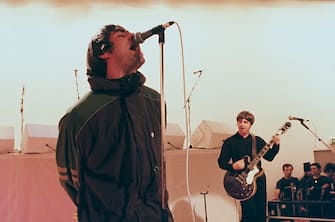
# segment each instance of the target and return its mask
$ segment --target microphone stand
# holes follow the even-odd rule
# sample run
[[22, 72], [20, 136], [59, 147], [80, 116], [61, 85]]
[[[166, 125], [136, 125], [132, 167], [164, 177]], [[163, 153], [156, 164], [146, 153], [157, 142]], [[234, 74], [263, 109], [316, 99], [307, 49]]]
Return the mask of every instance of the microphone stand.
[[164, 147], [165, 141], [166, 115], [165, 108], [164, 84], [164, 50], [165, 36], [164, 29], [158, 33], [159, 37], [160, 53], [161, 51], [160, 58], [160, 97], [161, 119], [161, 198], [162, 196], [161, 211], [161, 221], [164, 222], [168, 222], [169, 215], [168, 215], [166, 191], [166, 172], [165, 151]]
[[206, 191], [207, 192], [200, 192], [201, 195], [203, 195], [204, 201], [205, 215], [205, 221], [208, 222], [207, 211], [207, 209], [206, 196], [209, 192], [208, 188]]
[[21, 121], [21, 138], [23, 137], [23, 133], [24, 121], [24, 99], [25, 89], [25, 85], [23, 85], [22, 90], [20, 105], [21, 105], [20, 109]]
[[194, 74], [199, 73], [199, 75], [197, 81], [196, 81], [191, 89], [190, 93], [186, 100], [186, 103], [184, 107], [185, 108], [187, 109], [187, 113], [188, 113], [186, 122], [188, 123], [187, 126], [188, 126], [187, 133], [187, 148], [192, 148], [191, 139], [191, 126], [190, 119], [191, 121], [190, 112], [190, 106], [191, 96], [193, 92], [195, 89], [195, 87], [198, 83], [202, 74], [202, 70], [198, 70], [200, 71], [194, 72]]
[[325, 142], [314, 132], [304, 123], [304, 120], [300, 120], [301, 125], [302, 125], [314, 135], [318, 140], [319, 141], [323, 143], [328, 149], [331, 149], [329, 145]]

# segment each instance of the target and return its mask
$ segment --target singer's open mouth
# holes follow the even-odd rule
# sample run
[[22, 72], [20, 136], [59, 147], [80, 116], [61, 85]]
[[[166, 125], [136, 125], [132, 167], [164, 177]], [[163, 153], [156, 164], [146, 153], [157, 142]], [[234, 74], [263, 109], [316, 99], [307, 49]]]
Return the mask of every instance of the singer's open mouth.
[[129, 49], [133, 51], [135, 51], [138, 46], [138, 44], [134, 43], [132, 43]]

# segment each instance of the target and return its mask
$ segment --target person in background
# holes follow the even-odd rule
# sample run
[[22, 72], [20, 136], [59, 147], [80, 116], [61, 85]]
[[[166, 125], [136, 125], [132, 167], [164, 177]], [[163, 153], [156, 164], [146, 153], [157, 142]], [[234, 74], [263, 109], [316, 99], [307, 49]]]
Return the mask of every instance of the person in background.
[[[245, 158], [245, 156], [249, 156], [252, 160], [253, 156], [253, 144], [255, 144], [256, 154], [267, 144], [261, 137], [253, 135], [250, 131], [251, 128], [254, 123], [255, 119], [254, 115], [248, 111], [241, 111], [236, 118], [238, 131], [232, 136], [226, 139], [222, 146], [222, 148], [218, 160], [218, 164], [220, 168], [228, 171], [236, 171], [243, 170], [247, 165]], [[242, 217], [241, 222], [266, 222], [266, 206], [267, 202], [266, 195], [266, 177], [264, 173], [256, 179], [257, 191], [252, 198], [240, 202], [242, 210]], [[262, 157], [268, 161], [272, 161], [279, 151], [279, 146], [280, 140], [278, 134], [272, 138], [273, 144], [272, 148]], [[261, 169], [261, 161], [259, 161], [257, 167]]]
[[335, 197], [335, 164], [330, 162], [326, 164], [324, 168], [324, 172], [329, 179], [330, 181], [329, 193], [327, 195], [331, 201], [329, 207], [326, 212], [325, 211], [327, 217], [331, 218], [335, 218], [335, 201], [334, 203]]
[[330, 162], [326, 164], [324, 168], [324, 172], [327, 177], [328, 177], [330, 181], [329, 196], [330, 199], [335, 199], [335, 164]]
[[[321, 167], [320, 163], [316, 162], [310, 165], [312, 177], [309, 178], [306, 182], [307, 188], [309, 192], [308, 196], [307, 197], [308, 200], [327, 200], [328, 198], [327, 193], [329, 193], [330, 183], [330, 181], [328, 177], [321, 175]], [[309, 216], [314, 217], [322, 217], [322, 206], [320, 205], [313, 205], [315, 206], [309, 208]]]
[[[274, 193], [274, 200], [293, 201], [297, 200], [297, 190], [299, 187], [299, 179], [295, 177], [292, 176], [293, 169], [293, 165], [289, 163], [286, 163], [282, 165], [282, 170], [284, 175], [281, 179], [277, 181], [276, 186]], [[282, 203], [284, 204], [280, 204], [281, 214], [281, 215], [288, 216], [296, 216], [294, 215], [293, 214], [294, 210], [292, 209], [296, 206], [294, 204], [286, 203]]]
[[306, 200], [306, 198], [308, 191], [306, 181], [312, 176], [310, 166], [310, 162], [305, 162], [303, 165], [304, 170], [304, 174], [303, 177], [300, 178], [299, 182], [298, 199], [299, 200]]
[[[307, 195], [309, 194], [308, 187], [306, 182], [312, 175], [311, 176], [310, 162], [305, 162], [304, 164], [303, 162], [304, 175], [300, 178], [299, 183], [299, 188], [297, 194], [297, 199], [300, 201], [306, 201], [307, 199]], [[299, 217], [300, 216], [304, 217], [308, 216], [308, 205], [304, 203], [298, 205], [298, 209], [297, 213]]]
[[293, 170], [293, 165], [288, 163], [286, 163], [282, 165], [282, 170], [284, 175], [281, 179], [277, 181], [276, 186], [276, 188], [274, 192], [274, 200], [296, 200], [296, 193], [297, 189], [299, 186], [299, 179], [295, 177], [292, 176]]
[[308, 178], [306, 182], [307, 188], [309, 191], [309, 195], [307, 199], [312, 200], [324, 200], [328, 198], [326, 194], [327, 194], [326, 190], [329, 190], [330, 186], [330, 182], [331, 182], [329, 178], [323, 175], [321, 175], [321, 171], [322, 172], [320, 163], [317, 162], [310, 164], [312, 177]]
[[161, 170], [161, 117], [160, 94], [154, 90], [144, 85], [146, 78], [138, 69], [144, 64], [145, 60], [139, 45], [135, 43], [133, 34], [123, 27], [118, 25], [105, 25], [89, 43], [87, 53], [87, 73], [91, 91], [85, 96], [60, 119], [59, 126], [59, 135], [57, 143], [56, 160], [61, 184], [77, 207], [78, 221], [83, 222], [161, 222], [164, 215], [168, 215], [168, 222], [174, 221], [169, 210], [162, 210], [162, 192], [168, 192], [162, 189]]

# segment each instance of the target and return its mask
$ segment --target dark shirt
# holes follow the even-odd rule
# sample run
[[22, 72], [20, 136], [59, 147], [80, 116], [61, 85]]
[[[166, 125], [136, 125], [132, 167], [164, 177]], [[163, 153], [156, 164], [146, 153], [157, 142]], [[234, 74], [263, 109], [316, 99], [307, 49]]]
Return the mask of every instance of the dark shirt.
[[299, 200], [306, 200], [307, 198], [308, 193], [309, 195], [308, 187], [307, 183], [306, 183], [309, 178], [311, 178], [311, 176], [305, 173], [303, 177], [300, 178], [299, 183], [299, 194], [298, 196]]
[[299, 182], [298, 178], [294, 177], [287, 178], [282, 177], [276, 184], [276, 189], [279, 189], [280, 191], [280, 199], [283, 200], [295, 200], [296, 198], [296, 193], [297, 189], [299, 186]]
[[329, 194], [329, 198], [333, 200], [335, 200], [335, 192], [334, 194], [335, 190], [335, 181], [334, 177], [328, 177], [330, 180], [330, 187], [329, 192], [332, 192], [330, 193]]
[[[244, 158], [245, 156], [249, 156], [252, 161], [252, 136], [249, 134], [246, 138], [242, 137], [238, 132], [232, 136], [226, 139], [222, 147], [220, 155], [218, 159], [218, 163], [221, 168], [229, 171], [233, 171], [232, 164], [228, 161], [232, 160], [234, 162]], [[275, 145], [262, 157], [268, 161], [272, 161], [279, 150], [279, 145]], [[256, 136], [256, 147], [257, 145], [256, 152], [258, 153], [267, 143], [260, 137]], [[261, 169], [261, 161], [259, 161], [257, 165]]]
[[330, 186], [329, 188], [323, 189], [322, 188], [323, 185], [328, 184], [330, 185], [330, 181], [328, 177], [324, 176], [320, 176], [319, 178], [315, 179], [312, 177], [309, 178], [306, 182], [309, 192], [308, 199], [313, 200], [323, 200], [329, 198], [325, 194], [329, 193]]
[[302, 189], [306, 189], [308, 186], [306, 182], [307, 182], [307, 180], [312, 176], [310, 176], [306, 174], [304, 176], [300, 178], [299, 183], [299, 187]]
[[[219, 168], [227, 170], [233, 172], [232, 163], [244, 158], [245, 156], [249, 156], [251, 160], [253, 159], [252, 150], [252, 142], [253, 140], [251, 135], [249, 135], [245, 138], [243, 137], [237, 132], [232, 136], [226, 139], [222, 147], [218, 160]], [[266, 179], [265, 175], [258, 177], [256, 181], [257, 187], [256, 191], [253, 197], [245, 201], [240, 201], [242, 212], [242, 221], [249, 221], [266, 222]], [[275, 156], [279, 150], [279, 145], [275, 145], [266, 152], [261, 155], [257, 156], [258, 161], [257, 166], [261, 169], [261, 163], [260, 159], [263, 155], [263, 158], [269, 161], [273, 160]], [[265, 147], [266, 143], [261, 137], [255, 136], [256, 142], [256, 149], [257, 155]]]
[[[128, 222], [151, 221], [160, 221], [161, 217], [162, 194], [161, 177], [161, 123], [160, 96], [158, 92], [144, 85], [145, 77], [138, 72], [117, 80], [111, 80], [93, 77], [89, 79], [92, 91], [80, 100], [61, 120], [57, 146], [56, 159], [62, 185], [78, 208], [78, 222], [113, 222], [117, 221]], [[170, 222], [173, 217], [169, 217]]]

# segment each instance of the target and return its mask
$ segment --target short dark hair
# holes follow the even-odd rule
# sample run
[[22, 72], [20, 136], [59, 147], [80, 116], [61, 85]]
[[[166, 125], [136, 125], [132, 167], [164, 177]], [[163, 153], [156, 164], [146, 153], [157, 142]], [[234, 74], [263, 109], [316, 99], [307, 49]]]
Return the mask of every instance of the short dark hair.
[[320, 163], [316, 162], [309, 165], [311, 166], [315, 166], [319, 169], [321, 169], [321, 167]]
[[294, 168], [292, 164], [288, 163], [286, 163], [282, 165], [282, 170], [283, 170], [287, 167], [291, 167], [293, 169]]
[[93, 37], [88, 46], [87, 55], [86, 66], [87, 64], [87, 75], [92, 76], [101, 77], [105, 78], [106, 77], [107, 65], [105, 60], [100, 58], [101, 55], [108, 50], [112, 50], [113, 46], [109, 39], [110, 38], [110, 34], [114, 31], [117, 26], [112, 24], [111, 25], [107, 25], [101, 28], [101, 30]]
[[333, 163], [328, 162], [325, 166], [324, 169], [324, 173], [328, 173], [335, 172], [335, 164]]
[[311, 171], [310, 166], [310, 162], [306, 162], [304, 163], [303, 164], [304, 172], [308, 172]]
[[237, 115], [236, 120], [238, 121], [244, 119], [245, 119], [251, 123], [251, 126], [254, 122], [255, 118], [253, 114], [248, 111], [242, 111]]

